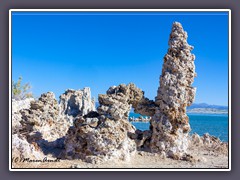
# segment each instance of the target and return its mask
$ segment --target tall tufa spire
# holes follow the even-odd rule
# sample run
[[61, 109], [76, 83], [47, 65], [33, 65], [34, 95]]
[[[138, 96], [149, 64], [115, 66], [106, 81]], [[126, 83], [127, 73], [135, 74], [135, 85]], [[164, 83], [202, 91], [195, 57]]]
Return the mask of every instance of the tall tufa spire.
[[187, 42], [187, 33], [183, 29], [181, 24], [177, 22], [174, 22], [172, 28], [168, 44], [169, 44], [169, 48], [166, 55], [164, 57], [164, 62], [159, 82], [160, 83], [155, 100], [155, 104], [157, 105], [156, 112], [152, 119], [151, 124], [153, 128], [153, 131], [151, 143], [151, 149], [154, 151], [162, 151], [167, 152], [169, 156], [176, 154], [180, 154], [186, 152], [187, 146], [187, 137], [190, 130], [190, 126], [188, 121], [188, 117], [186, 113], [186, 107], [192, 104], [195, 98], [196, 88], [192, 87], [192, 84], [196, 76], [194, 63], [195, 57], [191, 52], [194, 46], [190, 46]]

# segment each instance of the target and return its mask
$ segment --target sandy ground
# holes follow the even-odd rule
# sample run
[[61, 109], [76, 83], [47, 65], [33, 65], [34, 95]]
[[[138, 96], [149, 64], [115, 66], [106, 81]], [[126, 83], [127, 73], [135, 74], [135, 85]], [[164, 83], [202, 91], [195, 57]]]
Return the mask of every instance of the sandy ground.
[[[121, 161], [114, 162], [110, 161], [99, 164], [93, 164], [84, 162], [81, 160], [61, 160], [58, 162], [12, 162], [13, 168], [228, 168], [228, 155], [217, 152], [212, 151], [197, 147], [193, 147], [189, 148], [189, 154], [190, 154], [197, 159], [199, 159], [194, 162], [179, 160], [175, 160], [168, 158], [163, 158], [159, 155], [141, 151], [137, 151], [137, 153], [132, 156], [131, 160], [127, 162]], [[50, 156], [47, 156], [48, 159], [54, 160], [57, 159]]]

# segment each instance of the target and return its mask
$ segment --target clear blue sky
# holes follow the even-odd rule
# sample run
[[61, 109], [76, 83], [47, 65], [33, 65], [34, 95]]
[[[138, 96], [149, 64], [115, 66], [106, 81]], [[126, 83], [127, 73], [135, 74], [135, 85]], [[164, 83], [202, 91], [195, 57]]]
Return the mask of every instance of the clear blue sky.
[[12, 78], [16, 81], [20, 75], [23, 77], [23, 82], [29, 82], [32, 86], [32, 91], [36, 97], [45, 92], [51, 91], [55, 93], [57, 98], [62, 93], [68, 88], [77, 89], [81, 89], [84, 87], [91, 87], [92, 95], [96, 100], [98, 95], [105, 93], [110, 86], [133, 82], [145, 92], [146, 97], [154, 99], [156, 95], [163, 62], [163, 58], [167, 51], [169, 35], [174, 21], [180, 22], [183, 26], [184, 30], [188, 32], [188, 43], [196, 48], [191, 52], [197, 57], [195, 61], [197, 76], [193, 85], [197, 88], [195, 103], [200, 103], [204, 102], [209, 104], [228, 105], [228, 12], [177, 12], [168, 13], [164, 12], [152, 13], [130, 13], [119, 12], [105, 13], [57, 12], [53, 13], [39, 12], [13, 12], [12, 17]]

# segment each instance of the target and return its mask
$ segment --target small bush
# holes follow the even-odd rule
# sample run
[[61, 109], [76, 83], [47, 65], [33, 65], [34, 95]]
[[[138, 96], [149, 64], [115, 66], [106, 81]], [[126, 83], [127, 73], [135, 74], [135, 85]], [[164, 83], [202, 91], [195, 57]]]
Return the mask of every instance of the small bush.
[[19, 77], [18, 81], [16, 82], [12, 81], [12, 98], [16, 100], [22, 100], [24, 99], [33, 97], [33, 96], [32, 92], [29, 92], [31, 88], [30, 84], [29, 83], [23, 84], [22, 83], [22, 77]]

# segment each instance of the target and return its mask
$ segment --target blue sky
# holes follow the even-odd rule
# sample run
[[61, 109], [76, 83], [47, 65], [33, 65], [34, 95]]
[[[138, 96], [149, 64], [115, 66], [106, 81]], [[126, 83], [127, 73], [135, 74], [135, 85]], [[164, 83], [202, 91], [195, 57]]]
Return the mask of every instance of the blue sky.
[[204, 102], [209, 104], [228, 105], [228, 12], [147, 12], [143, 13], [125, 12], [94, 13], [80, 12], [57, 12], [53, 13], [49, 12], [13, 12], [12, 17], [12, 79], [16, 81], [20, 75], [23, 77], [23, 82], [29, 82], [32, 86], [32, 92], [38, 98], [42, 93], [50, 91], [54, 92], [57, 98], [61, 94], [68, 88], [75, 89], [81, 89], [84, 87], [90, 87], [92, 92], [92, 96], [97, 99], [98, 94], [105, 94], [107, 89], [113, 85], [126, 84], [132, 82], [144, 91], [146, 96], [151, 99], [155, 98], [159, 84], [159, 77], [162, 70], [163, 58], [167, 51], [169, 36], [173, 22], [177, 21], [182, 24], [184, 29], [188, 34], [188, 44], [195, 46], [192, 52], [196, 57], [195, 61], [197, 76], [193, 85], [197, 88], [195, 103], [200, 103]]

